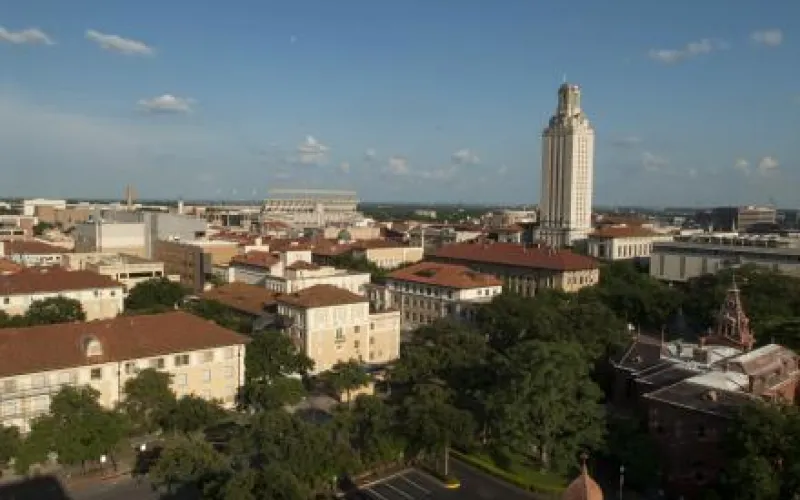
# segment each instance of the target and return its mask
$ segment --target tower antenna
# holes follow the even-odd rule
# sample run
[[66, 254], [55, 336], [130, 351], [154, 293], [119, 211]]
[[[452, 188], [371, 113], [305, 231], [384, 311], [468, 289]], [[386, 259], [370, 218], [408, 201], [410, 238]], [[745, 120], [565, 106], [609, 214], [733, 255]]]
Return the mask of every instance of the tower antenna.
[[562, 76], [562, 84], [566, 84], [567, 82], [567, 76], [565, 72]]

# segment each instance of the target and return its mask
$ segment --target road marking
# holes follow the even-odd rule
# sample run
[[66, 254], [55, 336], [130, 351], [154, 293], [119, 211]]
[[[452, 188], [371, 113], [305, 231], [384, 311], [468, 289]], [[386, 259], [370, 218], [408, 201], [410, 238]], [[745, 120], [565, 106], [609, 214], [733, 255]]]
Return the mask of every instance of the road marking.
[[380, 500], [389, 500], [389, 499], [370, 488], [367, 488], [362, 490], [368, 492], [368, 494], [373, 495], [379, 499]]
[[400, 471], [394, 473], [388, 476], [383, 477], [370, 482], [366, 483], [360, 485], [360, 489], [365, 489], [377, 484], [380, 484], [384, 482], [411, 472], [411, 469], [406, 468]]
[[398, 477], [416, 488], [420, 490], [426, 494], [430, 494], [430, 490], [429, 490], [410, 480], [404, 475], [402, 475]]
[[391, 483], [387, 482], [385, 483], [381, 483], [385, 486], [386, 486], [406, 498], [410, 500], [415, 500], [415, 497], [400, 489], [394, 486]]

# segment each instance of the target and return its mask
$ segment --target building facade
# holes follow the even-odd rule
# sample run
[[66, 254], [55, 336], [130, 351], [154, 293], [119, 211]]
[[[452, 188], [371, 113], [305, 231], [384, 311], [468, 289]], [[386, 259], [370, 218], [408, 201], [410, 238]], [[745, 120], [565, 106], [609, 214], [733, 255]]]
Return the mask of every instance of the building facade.
[[[70, 270], [85, 270], [109, 277], [123, 284], [126, 292], [138, 284], [147, 280], [167, 277], [164, 272], [164, 263], [153, 261], [130, 255], [120, 254], [84, 253], [80, 254], [74, 253], [64, 254], [62, 266]], [[179, 277], [174, 275], [173, 280], [179, 281]]]
[[575, 241], [584, 239], [592, 229], [592, 210], [594, 153], [594, 131], [581, 106], [581, 89], [576, 85], [564, 83], [558, 90], [558, 106], [542, 136], [542, 174], [540, 204], [540, 225], [538, 237], [554, 247], [572, 246]]
[[293, 293], [317, 285], [328, 285], [337, 287], [362, 296], [366, 294], [366, 287], [370, 282], [370, 274], [340, 269], [328, 266], [323, 266], [303, 261], [297, 261], [284, 268], [282, 275], [278, 276], [269, 275], [264, 277], [263, 283], [265, 288], [277, 293]]
[[76, 323], [19, 328], [0, 329], [0, 354], [4, 361], [0, 366], [0, 425], [17, 427], [24, 433], [29, 431], [32, 420], [49, 412], [51, 398], [64, 386], [90, 386], [100, 393], [99, 403], [108, 408], [114, 408], [124, 397], [123, 386], [142, 369], [152, 368], [172, 374], [172, 388], [178, 396], [193, 394], [209, 400], [217, 400], [229, 408], [234, 407], [236, 394], [244, 381], [246, 337], [220, 327], [214, 323], [183, 312], [170, 312], [161, 314], [126, 317], [88, 323]]
[[97, 252], [104, 253], [123, 253], [143, 257], [147, 256], [146, 233], [145, 223], [139, 222], [116, 222], [94, 219], [74, 226], [75, 251], [81, 253]]
[[466, 266], [475, 271], [496, 276], [504, 282], [504, 289], [525, 296], [533, 296], [541, 289], [553, 289], [569, 292], [576, 292], [585, 287], [597, 284], [599, 280], [599, 266], [595, 259], [562, 249], [558, 250], [548, 247], [521, 245], [505, 243], [484, 242], [453, 244], [443, 247], [428, 256], [427, 260]]
[[70, 298], [80, 302], [88, 321], [117, 317], [124, 309], [124, 285], [108, 277], [89, 271], [67, 271], [59, 267], [41, 268], [28, 268], [20, 272], [0, 276], [0, 309], [9, 315], [22, 315], [26, 313], [33, 302], [56, 297]]
[[390, 273], [387, 277], [385, 285], [370, 287], [370, 301], [377, 310], [393, 309], [400, 311], [402, 330], [408, 330], [446, 318], [467, 321], [473, 321], [479, 307], [489, 302], [502, 292], [503, 282], [495, 276], [476, 272], [465, 266], [430, 262], [421, 262]]
[[363, 215], [357, 211], [358, 199], [355, 192], [347, 191], [287, 189], [270, 191], [270, 198], [265, 200], [261, 213], [262, 221], [272, 220], [287, 223], [294, 227], [311, 228], [323, 228], [332, 224], [354, 224], [363, 220]]
[[227, 266], [233, 257], [239, 254], [239, 246], [236, 242], [207, 240], [173, 241], [157, 240], [154, 246], [154, 260], [164, 262], [164, 270], [167, 275], [177, 275], [182, 284], [198, 293], [204, 290], [209, 279], [215, 275], [215, 266]]
[[706, 274], [715, 273], [723, 269], [748, 264], [752, 264], [770, 269], [788, 275], [800, 277], [800, 241], [788, 238], [749, 236], [741, 236], [737, 234], [716, 234], [715, 233], [676, 237], [674, 241], [662, 242], [654, 242], [650, 264], [650, 275], [658, 279], [670, 282], [682, 282]]
[[61, 265], [63, 257], [67, 251], [63, 248], [38, 241], [29, 240], [19, 241], [0, 241], [0, 257], [4, 257], [25, 267], [33, 267], [54, 266]]
[[613, 226], [605, 226], [598, 228], [589, 234], [586, 242], [588, 255], [605, 261], [630, 260], [649, 260], [652, 253], [653, 243], [658, 242], [668, 242], [674, 240], [671, 235], [660, 234], [645, 228], [633, 226], [617, 225]]
[[276, 296], [277, 312], [290, 325], [286, 329], [296, 344], [315, 364], [313, 373], [319, 373], [331, 369], [336, 363], [356, 360], [365, 364], [380, 365], [399, 359], [400, 331], [400, 314], [396, 311], [372, 313], [366, 297], [329, 285], [317, 285], [293, 293]]

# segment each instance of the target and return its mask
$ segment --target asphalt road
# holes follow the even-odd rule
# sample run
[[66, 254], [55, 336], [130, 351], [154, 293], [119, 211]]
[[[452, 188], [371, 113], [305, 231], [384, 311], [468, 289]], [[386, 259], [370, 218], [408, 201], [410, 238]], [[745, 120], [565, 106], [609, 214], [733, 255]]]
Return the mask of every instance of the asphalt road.
[[536, 496], [495, 478], [456, 460], [451, 460], [451, 472], [460, 479], [461, 485], [460, 489], [451, 490], [444, 488], [440, 482], [421, 472], [414, 470], [408, 470], [364, 486], [358, 492], [347, 497], [351, 500], [493, 500], [499, 499], [508, 500], [537, 500]]

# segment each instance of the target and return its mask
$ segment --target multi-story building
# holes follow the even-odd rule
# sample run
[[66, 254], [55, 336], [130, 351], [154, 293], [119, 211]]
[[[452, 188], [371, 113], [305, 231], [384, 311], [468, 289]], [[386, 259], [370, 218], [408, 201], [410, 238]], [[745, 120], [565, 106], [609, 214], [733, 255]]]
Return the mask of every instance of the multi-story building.
[[154, 259], [164, 263], [164, 270], [167, 275], [178, 275], [182, 284], [198, 293], [204, 290], [207, 282], [215, 273], [215, 266], [227, 266], [233, 257], [239, 254], [239, 245], [235, 242], [215, 240], [203, 240], [173, 241], [157, 240], [154, 246]]
[[777, 219], [777, 210], [773, 207], [754, 206], [749, 206], [719, 207], [697, 213], [695, 217], [698, 223], [703, 227], [712, 231], [746, 231], [752, 227], [762, 225], [772, 225], [776, 223]]
[[420, 246], [411, 246], [389, 240], [374, 239], [372, 240], [363, 240], [352, 243], [350, 247], [350, 252], [353, 257], [364, 259], [383, 269], [392, 269], [402, 265], [418, 262], [423, 259], [423, 248]]
[[526, 296], [533, 296], [541, 289], [553, 289], [569, 292], [576, 292], [585, 287], [597, 284], [599, 279], [599, 266], [595, 259], [574, 253], [568, 250], [541, 246], [533, 246], [483, 241], [482, 242], [455, 244], [445, 246], [428, 256], [428, 260], [467, 266], [475, 271], [494, 275], [503, 280], [505, 289]]
[[108, 408], [113, 408], [124, 399], [124, 384], [144, 368], [154, 368], [172, 374], [172, 387], [178, 396], [193, 394], [211, 400], [218, 400], [228, 407], [233, 407], [238, 389], [244, 383], [245, 367], [245, 348], [248, 338], [221, 327], [213, 322], [182, 312], [170, 312], [161, 314], [123, 317], [92, 322], [0, 329], [0, 421], [3, 426], [17, 426], [23, 432], [28, 432], [31, 421], [49, 411], [51, 397], [65, 386], [89, 386], [100, 392], [99, 403]]
[[37, 218], [33, 216], [2, 214], [0, 217], [0, 239], [6, 240], [11, 239], [21, 239], [33, 236], [33, 230], [38, 222]]
[[313, 228], [323, 228], [332, 224], [356, 224], [364, 219], [363, 215], [357, 211], [358, 200], [355, 192], [346, 191], [285, 189], [270, 191], [270, 198], [265, 200], [261, 213], [262, 220], [270, 220], [284, 222], [294, 227]]
[[592, 229], [591, 215], [592, 211], [594, 149], [594, 131], [588, 119], [581, 109], [581, 89], [576, 85], [565, 83], [558, 89], [558, 105], [555, 115], [550, 118], [549, 123], [542, 135], [542, 175], [540, 205], [540, 227], [537, 236], [553, 247], [572, 246], [575, 241], [584, 239]]
[[146, 227], [144, 222], [133, 222], [107, 221], [101, 218], [94, 218], [86, 222], [75, 224], [73, 233], [75, 242], [74, 252], [83, 253], [97, 252], [104, 253], [123, 253], [143, 257], [147, 257]]
[[63, 209], [67, 207], [66, 200], [35, 199], [28, 199], [22, 201], [22, 214], [28, 216], [32, 216], [36, 215], [36, 210], [40, 207], [51, 207], [57, 209]]
[[625, 354], [614, 364], [617, 374], [614, 393], [615, 403], [637, 406], [645, 416], [650, 432], [661, 450], [664, 479], [675, 497], [695, 498], [698, 490], [718, 477], [725, 462], [724, 450], [721, 443], [725, 436], [728, 423], [742, 406], [756, 402], [779, 402], [792, 403], [798, 400], [798, 385], [800, 381], [799, 356], [781, 345], [770, 344], [754, 349], [755, 337], [741, 303], [739, 290], [734, 283], [718, 313], [715, 329], [697, 343], [659, 339], [643, 335], [637, 336]]
[[596, 229], [587, 236], [587, 252], [590, 256], [607, 261], [628, 260], [649, 260], [654, 242], [670, 241], [674, 240], [671, 235], [662, 234], [640, 226], [618, 225], [605, 225]]
[[15, 241], [0, 241], [0, 257], [4, 257], [23, 266], [30, 267], [50, 266], [61, 265], [63, 257], [67, 251], [63, 248], [38, 241], [32, 240], [17, 240]]
[[789, 275], [800, 276], [800, 240], [792, 238], [749, 236], [743, 236], [733, 233], [711, 233], [675, 237], [674, 241], [653, 243], [650, 265], [650, 276], [669, 282], [683, 282], [705, 274], [714, 273], [726, 268], [749, 264], [761, 266]]
[[0, 309], [10, 315], [20, 315], [25, 314], [33, 302], [55, 297], [64, 297], [74, 299], [80, 302], [86, 315], [87, 321], [112, 318], [124, 311], [124, 285], [113, 279], [90, 271], [68, 271], [56, 266], [50, 267], [27, 268], [19, 272], [0, 276]]
[[277, 293], [293, 293], [317, 285], [328, 285], [340, 288], [362, 296], [366, 293], [366, 286], [370, 281], [370, 274], [314, 264], [306, 261], [296, 261], [282, 269], [283, 273], [279, 276], [268, 275], [264, 277], [263, 283], [266, 288]]
[[282, 275], [284, 267], [280, 254], [272, 253], [265, 251], [251, 251], [244, 254], [234, 256], [231, 260], [228, 267], [228, 281], [263, 286], [266, 278], [269, 276], [278, 276]]
[[315, 363], [313, 374], [328, 370], [339, 362], [358, 360], [367, 364], [380, 365], [395, 361], [399, 356], [400, 332], [400, 313], [396, 311], [371, 313], [367, 297], [330, 285], [316, 285], [293, 293], [276, 295], [277, 314], [286, 319], [286, 330], [297, 344]]
[[503, 282], [495, 276], [476, 272], [466, 266], [447, 264], [436, 262], [421, 262], [389, 273], [384, 286], [369, 286], [370, 300], [377, 310], [395, 309], [400, 311], [402, 328], [406, 330], [430, 323], [442, 318], [451, 318], [468, 321], [474, 320], [478, 307], [491, 301], [494, 297], [502, 292]]
[[[69, 270], [86, 270], [109, 277], [123, 284], [126, 292], [141, 282], [165, 277], [164, 268], [164, 263], [141, 258], [133, 255], [121, 254], [85, 253], [80, 254], [70, 253], [64, 255], [62, 266]], [[179, 277], [175, 276], [172, 278], [178, 281]]]
[[408, 238], [409, 244], [413, 247], [419, 247], [423, 248], [425, 252], [432, 252], [444, 246], [459, 243], [474, 241], [485, 235], [485, 231], [482, 227], [473, 225], [440, 225], [420, 225], [413, 228], [408, 231]]

